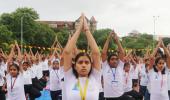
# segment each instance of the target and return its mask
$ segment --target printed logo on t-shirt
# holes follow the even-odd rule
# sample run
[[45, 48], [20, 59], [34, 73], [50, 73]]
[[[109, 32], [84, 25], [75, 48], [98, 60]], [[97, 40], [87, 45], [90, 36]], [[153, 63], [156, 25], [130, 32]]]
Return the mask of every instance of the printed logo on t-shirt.
[[73, 88], [72, 90], [74, 90], [79, 91], [78, 84], [79, 83], [76, 83]]

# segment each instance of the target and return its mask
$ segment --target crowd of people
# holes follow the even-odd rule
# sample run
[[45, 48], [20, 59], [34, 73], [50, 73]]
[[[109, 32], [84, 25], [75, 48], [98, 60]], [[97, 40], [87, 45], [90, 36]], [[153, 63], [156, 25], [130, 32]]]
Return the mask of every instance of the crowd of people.
[[[0, 100], [34, 100], [42, 95], [40, 91], [44, 89], [48, 89], [52, 100], [170, 100], [170, 48], [166, 47], [160, 38], [155, 48], [152, 53], [148, 49], [143, 57], [139, 57], [130, 51], [129, 52], [125, 52], [122, 46], [116, 33], [113, 30], [108, 36], [101, 53], [96, 42], [91, 33], [84, 15], [82, 14], [80, 18], [80, 24], [77, 29], [75, 33], [69, 38], [67, 43], [63, 50], [61, 47], [60, 53], [56, 48], [52, 53], [46, 54], [40, 53], [38, 52], [34, 54], [31, 49], [29, 51], [25, 51], [22, 54], [20, 49], [21, 49], [16, 41], [12, 46], [9, 54], [5, 54], [1, 48], [0, 55]], [[82, 31], [85, 35], [90, 48], [90, 52], [80, 52], [77, 48], [76, 43]], [[117, 52], [112, 53], [108, 53], [109, 44], [112, 39], [117, 46]]]

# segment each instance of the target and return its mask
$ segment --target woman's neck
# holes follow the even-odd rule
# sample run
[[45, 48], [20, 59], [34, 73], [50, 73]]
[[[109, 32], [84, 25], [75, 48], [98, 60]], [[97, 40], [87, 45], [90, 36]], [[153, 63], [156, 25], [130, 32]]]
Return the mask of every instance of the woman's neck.
[[13, 77], [11, 74], [12, 78], [17, 78], [18, 75], [14, 75]]
[[79, 78], [88, 77], [88, 75], [79, 75]]
[[156, 70], [157, 68], [158, 72], [160, 72], [164, 69], [156, 66]]

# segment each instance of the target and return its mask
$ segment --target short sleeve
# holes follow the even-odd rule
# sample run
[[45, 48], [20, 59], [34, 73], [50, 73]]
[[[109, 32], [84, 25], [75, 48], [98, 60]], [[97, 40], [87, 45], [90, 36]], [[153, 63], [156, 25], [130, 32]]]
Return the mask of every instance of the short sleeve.
[[94, 68], [92, 70], [92, 75], [96, 80], [96, 81], [100, 83], [101, 81], [101, 70], [99, 71]]
[[119, 68], [123, 69], [124, 65], [124, 62], [121, 60], [119, 60], [118, 65]]

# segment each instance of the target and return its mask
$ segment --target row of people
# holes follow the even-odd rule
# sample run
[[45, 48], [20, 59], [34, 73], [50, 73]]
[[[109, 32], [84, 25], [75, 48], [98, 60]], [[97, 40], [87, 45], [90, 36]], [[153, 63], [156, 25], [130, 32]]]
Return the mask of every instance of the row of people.
[[[126, 54], [122, 46], [116, 33], [113, 31], [110, 33], [105, 43], [101, 55], [97, 45], [97, 44], [90, 31], [86, 20], [84, 14], [80, 18], [80, 24], [76, 31], [73, 35], [68, 41], [62, 53], [58, 53], [56, 49], [51, 56], [45, 56], [39, 53], [33, 54], [30, 49], [30, 53], [25, 53], [22, 55], [19, 47], [16, 41], [12, 47], [10, 54], [5, 58], [5, 54], [1, 53], [0, 66], [0, 99], [5, 100], [25, 100], [29, 97], [30, 100], [34, 100], [41, 95], [40, 91], [42, 91], [45, 87], [50, 90], [50, 93], [52, 100], [144, 100], [170, 100], [168, 94], [170, 91], [170, 52], [164, 45], [162, 40], [160, 39], [155, 49], [152, 54], [146, 53], [145, 57], [141, 61], [135, 56], [130, 52]], [[84, 32], [88, 42], [91, 50], [90, 54], [78, 52], [76, 48], [76, 43], [82, 31]], [[117, 53], [112, 54], [108, 54], [109, 43], [112, 37], [118, 48]], [[166, 57], [158, 55], [157, 52], [160, 47], [163, 48]], [[5, 95], [6, 91], [8, 93]]]

